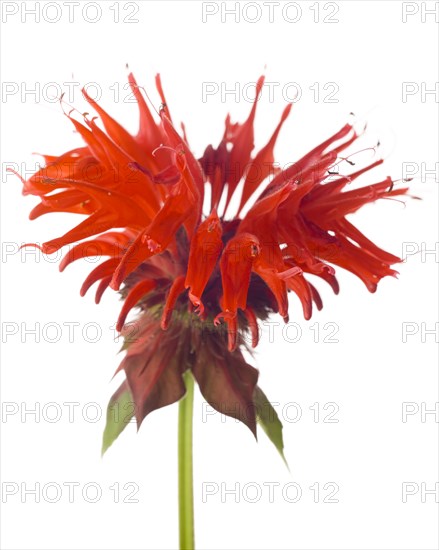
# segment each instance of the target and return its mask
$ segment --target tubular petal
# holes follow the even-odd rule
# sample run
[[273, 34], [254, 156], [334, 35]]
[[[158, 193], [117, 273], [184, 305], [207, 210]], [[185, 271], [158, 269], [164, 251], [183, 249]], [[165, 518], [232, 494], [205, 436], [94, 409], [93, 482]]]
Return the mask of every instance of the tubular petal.
[[149, 164], [150, 160], [150, 156], [146, 154], [146, 152], [126, 130], [117, 122], [94, 100], [88, 95], [85, 89], [81, 91], [88, 102], [96, 111], [99, 115], [110, 138], [121, 148], [126, 151], [128, 155], [140, 162]]
[[125, 323], [126, 318], [129, 312], [139, 301], [143, 296], [151, 291], [156, 285], [156, 281], [146, 279], [141, 281], [131, 288], [129, 290], [125, 297], [124, 303], [120, 312], [116, 325], [116, 330], [120, 332], [122, 328]]
[[312, 315], [312, 293], [310, 287], [308, 283], [303, 276], [303, 274], [296, 274], [295, 276], [291, 277], [286, 280], [286, 284], [288, 288], [294, 291], [299, 298], [302, 304], [304, 319], [309, 320]]
[[257, 347], [259, 340], [259, 330], [256, 316], [252, 308], [245, 308], [244, 313], [248, 322], [251, 334], [252, 340], [252, 346], [253, 348]]
[[[329, 284], [337, 295], [339, 286], [333, 265], [355, 273], [373, 293], [382, 277], [397, 275], [391, 267], [401, 259], [381, 249], [354, 226], [350, 216], [366, 204], [382, 199], [395, 199], [408, 193], [388, 177], [370, 185], [360, 185], [364, 176], [384, 162], [377, 156], [353, 169], [359, 157], [348, 149], [360, 137], [349, 123], [284, 170], [277, 167], [274, 155], [275, 144], [292, 106], [287, 105], [266, 145], [254, 155], [254, 122], [264, 77], [257, 81], [255, 98], [246, 121], [233, 123], [226, 116], [224, 133], [217, 148], [208, 145], [199, 161], [190, 149], [183, 124], [183, 135], [174, 127], [158, 74], [155, 82], [162, 104], [158, 110], [150, 109], [132, 73], [127, 77], [139, 110], [139, 129], [136, 135], [132, 135], [84, 91], [84, 96], [98, 116], [67, 109], [63, 99], [60, 104], [84, 145], [58, 155], [43, 155], [45, 165], [27, 180], [20, 177], [24, 194], [36, 196], [38, 202], [31, 212], [31, 219], [51, 213], [81, 214], [83, 218], [70, 231], [41, 245], [31, 244], [49, 255], [65, 245], [74, 244], [59, 264], [61, 271], [77, 259], [100, 255], [107, 258], [90, 272], [80, 289], [83, 296], [94, 283], [98, 283], [94, 301], [99, 302], [106, 288], [120, 289], [124, 302], [115, 326], [124, 339], [125, 356], [118, 370], [124, 370], [127, 380], [122, 389], [132, 394], [138, 427], [149, 412], [179, 400], [186, 392], [182, 377], [185, 369], [191, 369], [207, 402], [217, 410], [243, 421], [256, 435], [256, 413], [253, 400], [259, 372], [246, 363], [238, 347], [247, 345], [244, 337], [250, 333], [252, 346], [257, 347], [259, 336], [258, 322], [276, 311], [288, 322], [288, 291], [297, 293], [306, 319], [311, 318], [313, 303], [320, 310], [323, 304], [319, 291], [306, 279], [313, 274]], [[240, 184], [243, 193], [236, 216], [230, 216], [229, 202]], [[136, 305], [141, 313], [135, 324], [126, 323], [127, 315]], [[205, 198], [205, 188], [211, 192], [210, 212]], [[192, 312], [199, 313], [199, 320], [189, 316]]]
[[95, 296], [95, 303], [98, 304], [100, 303], [102, 296], [106, 289], [108, 288], [111, 281], [111, 276], [102, 279], [97, 288]]
[[223, 291], [222, 308], [225, 318], [234, 317], [238, 309], [246, 310], [246, 306], [248, 289], [250, 281], [250, 276], [253, 264], [260, 252], [259, 240], [255, 236], [248, 233], [242, 233], [229, 240], [221, 256], [220, 265]]
[[164, 331], [167, 329], [170, 321], [175, 304], [181, 293], [185, 290], [184, 281], [184, 277], [185, 276], [181, 275], [174, 280], [169, 291], [163, 311], [161, 322], [161, 327]]
[[229, 127], [230, 139], [232, 146], [230, 154], [230, 166], [229, 171], [227, 196], [225, 208], [227, 209], [229, 202], [250, 160], [250, 156], [254, 146], [254, 122], [258, 100], [264, 83], [265, 77], [261, 75], [256, 84], [256, 90], [255, 97], [251, 111], [247, 120], [242, 124]]
[[69, 250], [60, 263], [59, 268], [61, 272], [70, 264], [75, 261], [86, 257], [101, 256], [107, 256], [116, 257], [120, 256], [123, 248], [122, 244], [117, 242], [115, 237], [113, 237], [114, 233], [111, 232], [106, 235], [100, 236], [100, 238], [88, 241], [82, 242], [76, 245]]
[[101, 279], [106, 278], [112, 274], [114, 270], [118, 263], [118, 258], [111, 258], [96, 267], [88, 276], [85, 280], [80, 290], [80, 295], [83, 297], [94, 283]]
[[191, 242], [187, 272], [185, 283], [185, 288], [189, 288], [189, 298], [194, 306], [198, 307], [201, 315], [203, 314], [204, 308], [201, 297], [208, 281], [217, 263], [218, 258], [221, 253], [222, 247], [222, 230], [221, 223], [215, 209], [206, 220], [200, 224]]
[[289, 115], [293, 104], [289, 104], [284, 110], [280, 121], [268, 143], [259, 151], [254, 160], [252, 160], [246, 173], [241, 201], [238, 212], [239, 213], [253, 193], [255, 192], [264, 179], [270, 175], [275, 161], [273, 152], [276, 141], [283, 124]]
[[[139, 87], [132, 73], [131, 72], [128, 76], [130, 87], [137, 102], [139, 110], [139, 130], [136, 138], [140, 145], [142, 147], [148, 151], [153, 151], [164, 140], [159, 126], [155, 121], [142, 95]], [[155, 162], [153, 157], [151, 157], [150, 161], [154, 166]]]

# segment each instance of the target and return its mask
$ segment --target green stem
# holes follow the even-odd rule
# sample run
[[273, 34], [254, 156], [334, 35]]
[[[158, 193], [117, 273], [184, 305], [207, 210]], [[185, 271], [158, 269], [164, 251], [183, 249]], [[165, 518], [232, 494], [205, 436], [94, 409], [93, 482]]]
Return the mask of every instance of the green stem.
[[194, 380], [190, 371], [186, 371], [184, 378], [186, 389], [186, 395], [179, 401], [178, 442], [179, 500], [180, 540], [180, 550], [194, 550], [194, 520], [193, 497], [193, 463], [192, 450], [193, 428], [193, 409], [194, 387]]

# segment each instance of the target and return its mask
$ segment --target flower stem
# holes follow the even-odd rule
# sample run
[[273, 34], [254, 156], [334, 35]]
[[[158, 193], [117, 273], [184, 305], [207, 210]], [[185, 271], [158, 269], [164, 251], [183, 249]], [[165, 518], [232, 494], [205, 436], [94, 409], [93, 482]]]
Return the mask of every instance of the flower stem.
[[180, 550], [194, 550], [194, 520], [193, 497], [193, 463], [192, 450], [193, 428], [193, 409], [194, 387], [194, 380], [190, 371], [186, 371], [184, 375], [184, 379], [186, 387], [186, 394], [179, 402], [178, 441], [179, 501], [180, 541]]

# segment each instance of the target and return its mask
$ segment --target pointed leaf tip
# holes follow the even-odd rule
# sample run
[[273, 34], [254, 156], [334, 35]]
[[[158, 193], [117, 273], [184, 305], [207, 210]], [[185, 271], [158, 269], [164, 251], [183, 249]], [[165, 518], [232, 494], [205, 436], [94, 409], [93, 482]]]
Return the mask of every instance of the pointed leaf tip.
[[101, 455], [102, 457], [108, 449], [131, 421], [134, 416], [135, 408], [132, 396], [126, 380], [114, 394], [110, 399], [107, 409], [106, 424], [103, 435]]
[[253, 396], [253, 400], [256, 411], [256, 418], [258, 423], [262, 428], [279, 453], [288, 470], [290, 470], [284, 454], [284, 449], [283, 436], [282, 432], [283, 428], [282, 424], [275, 410], [262, 390], [256, 385]]

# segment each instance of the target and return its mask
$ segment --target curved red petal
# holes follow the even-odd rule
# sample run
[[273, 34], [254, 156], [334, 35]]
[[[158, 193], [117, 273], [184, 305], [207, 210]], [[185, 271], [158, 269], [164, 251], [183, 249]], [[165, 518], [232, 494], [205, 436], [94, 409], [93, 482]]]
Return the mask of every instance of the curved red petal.
[[201, 297], [208, 281], [216, 265], [222, 249], [222, 230], [221, 223], [217, 215], [216, 211], [213, 211], [207, 219], [201, 223], [194, 235], [191, 242], [187, 272], [185, 282], [185, 287], [189, 289], [189, 298], [193, 305], [199, 308], [199, 313], [203, 314], [204, 308]]
[[156, 285], [156, 281], [145, 279], [147, 280], [142, 280], [131, 288], [129, 290], [125, 297], [124, 302], [117, 321], [116, 326], [116, 330], [120, 332], [122, 328], [125, 323], [126, 318], [131, 309], [138, 303], [140, 299], [152, 290]]
[[228, 242], [221, 256], [220, 265], [223, 292], [222, 305], [222, 310], [227, 318], [235, 316], [238, 309], [246, 310], [247, 295], [250, 281], [250, 277], [253, 264], [260, 252], [260, 244], [258, 238], [251, 234], [247, 233], [240, 233]]
[[169, 291], [163, 311], [161, 322], [161, 328], [165, 331], [168, 327], [169, 323], [171, 319], [172, 312], [174, 308], [176, 302], [179, 297], [185, 289], [184, 282], [184, 277], [185, 276], [181, 275], [174, 280]]

